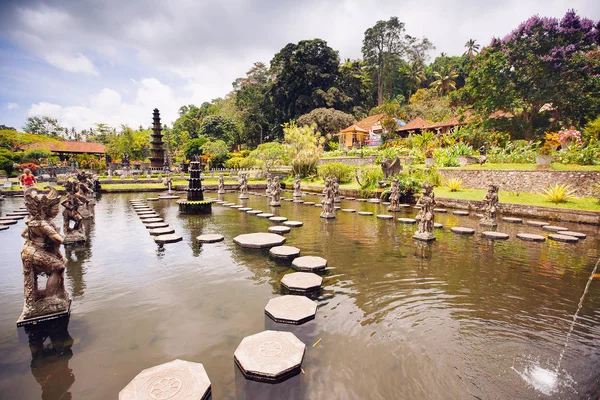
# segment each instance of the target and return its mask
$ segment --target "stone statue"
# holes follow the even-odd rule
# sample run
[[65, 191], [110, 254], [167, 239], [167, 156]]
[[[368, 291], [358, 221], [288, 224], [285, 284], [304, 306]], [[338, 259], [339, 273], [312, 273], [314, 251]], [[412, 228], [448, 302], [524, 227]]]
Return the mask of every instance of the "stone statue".
[[418, 230], [413, 236], [414, 239], [429, 241], [435, 240], [435, 237], [433, 233], [434, 229], [434, 214], [433, 209], [436, 204], [433, 191], [433, 185], [425, 182], [422, 187], [422, 195], [417, 202], [417, 205], [422, 207], [416, 217], [418, 224]]
[[301, 186], [300, 175], [298, 174], [296, 174], [293, 189], [293, 197], [301, 197]]
[[401, 163], [400, 159], [396, 156], [396, 157], [393, 161], [391, 160], [383, 160], [381, 163], [381, 167], [384, 174], [384, 179], [388, 179], [392, 176], [401, 173], [403, 169]]
[[225, 190], [224, 177], [222, 173], [219, 174], [218, 183], [218, 194], [225, 194]]
[[[62, 243], [67, 244], [86, 241], [85, 233], [83, 223], [82, 225], [83, 218], [79, 211], [79, 206], [86, 204], [81, 201], [77, 193], [78, 189], [78, 183], [68, 179], [65, 183], [65, 187], [67, 192], [67, 199], [60, 204], [64, 207], [63, 214], [63, 230], [65, 235]], [[74, 223], [74, 227], [70, 226], [72, 220]]]
[[266, 193], [267, 196], [269, 197], [272, 191], [271, 187], [272, 185], [272, 177], [270, 173], [268, 173], [267, 176]]
[[56, 166], [52, 163], [50, 163], [49, 168], [49, 172], [50, 180], [56, 182], [57, 178]]
[[281, 187], [279, 179], [277, 176], [273, 178], [271, 190], [271, 199], [270, 206], [277, 207], [281, 206], [280, 199]]
[[323, 190], [324, 197], [321, 202], [322, 206], [322, 211], [320, 215], [321, 218], [327, 218], [325, 219], [335, 218], [335, 212], [334, 201], [335, 197], [334, 180], [336, 178], [328, 177], [325, 183], [325, 187]]
[[389, 200], [390, 204], [390, 205], [387, 209], [388, 211], [393, 212], [397, 212], [401, 210], [400, 203], [400, 197], [399, 182], [397, 178], [394, 178], [392, 182]]
[[81, 202], [83, 206], [79, 211], [83, 219], [93, 219], [95, 214], [94, 208], [95, 202], [92, 196], [92, 190], [91, 188], [93, 184], [85, 172], [77, 172], [77, 189], [76, 194], [78, 198]]
[[122, 167], [129, 167], [130, 165], [130, 161], [129, 156], [127, 152], [124, 152], [122, 156], [122, 164], [121, 162]]
[[[70, 307], [70, 299], [64, 285], [64, 273], [66, 260], [60, 251], [60, 247], [63, 242], [63, 237], [60, 233], [60, 229], [53, 222], [59, 211], [60, 197], [54, 188], [50, 187], [50, 193], [46, 195], [38, 195], [36, 191], [32, 191], [25, 194], [25, 203], [30, 214], [30, 218], [21, 236], [26, 239], [21, 255], [23, 264], [24, 286], [24, 306], [22, 314], [17, 322], [19, 326], [39, 320], [44, 317], [59, 314], [68, 315]], [[38, 277], [41, 273], [47, 276], [46, 289], [42, 290], [38, 288]]]
[[249, 198], [248, 194], [248, 190], [247, 177], [246, 173], [241, 173], [239, 183], [240, 181], [240, 186], [239, 188], [240, 192], [239, 199], [247, 199]]
[[498, 193], [499, 189], [498, 185], [490, 184], [487, 192], [483, 200], [484, 204], [483, 216], [480, 220], [480, 225], [493, 227], [498, 225], [497, 220], [497, 206], [499, 201], [498, 197]]
[[334, 203], [340, 203], [341, 201], [339, 194], [339, 183], [337, 178], [333, 176], [332, 181], [332, 185], [334, 196]]

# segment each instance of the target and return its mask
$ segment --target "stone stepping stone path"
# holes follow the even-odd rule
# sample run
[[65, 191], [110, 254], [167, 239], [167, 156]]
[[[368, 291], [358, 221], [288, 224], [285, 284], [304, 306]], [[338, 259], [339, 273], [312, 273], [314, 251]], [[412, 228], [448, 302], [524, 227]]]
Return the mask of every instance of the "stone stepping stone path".
[[408, 218], [398, 218], [397, 220], [402, 223], [407, 224], [416, 224], [416, 219]]
[[447, 209], [441, 208], [434, 208], [433, 211], [439, 213], [447, 213]]
[[236, 244], [242, 247], [247, 248], [268, 248], [281, 245], [285, 243], [286, 239], [282, 236], [277, 234], [271, 233], [252, 233], [248, 234], [244, 234], [236, 236], [233, 240]]
[[378, 219], [387, 220], [391, 220], [395, 217], [392, 215], [390, 215], [380, 214], [376, 216]]
[[587, 235], [583, 233], [579, 232], [569, 231], [560, 231], [560, 234], [563, 235], [572, 236], [577, 238], [581, 240], [587, 238]]
[[254, 209], [246, 211], [247, 213], [251, 215], [255, 215], [263, 213], [263, 211], [261, 210], [252, 210]]
[[380, 204], [385, 205], [391, 205], [391, 203], [389, 202], [383, 202]]
[[503, 217], [502, 220], [506, 222], [512, 223], [516, 223], [520, 224], [523, 223], [523, 219], [519, 218], [509, 217]]
[[245, 207], [238, 208], [238, 211], [243, 212], [251, 211], [252, 209], [253, 208], [246, 207]]
[[321, 288], [323, 280], [323, 278], [316, 274], [309, 272], [293, 272], [285, 275], [281, 280], [281, 285], [290, 291], [295, 292], [299, 292], [304, 293], [317, 290]]
[[169, 399], [194, 399], [205, 400], [210, 398], [211, 394], [211, 382], [202, 364], [176, 359], [176, 360], [150, 368], [146, 369], [141, 372], [127, 385], [119, 392], [119, 400]]
[[360, 211], [356, 214], [363, 216], [372, 216], [373, 214], [373, 212], [361, 211]]
[[304, 203], [304, 200], [298, 199], [292, 201], [295, 203]]
[[157, 213], [153, 210], [146, 210], [148, 211], [143, 211], [137, 212], [138, 216], [149, 215], [155, 214]]
[[399, 204], [398, 206], [402, 208], [409, 208], [411, 207], [410, 204]]
[[356, 211], [355, 209], [341, 209], [342, 212], [353, 213], [357, 212]]
[[530, 226], [538, 227], [542, 227], [547, 225], [551, 225], [547, 222], [537, 221], [526, 221], [526, 224]]
[[168, 227], [157, 228], [151, 229], [148, 231], [150, 234], [150, 235], [155, 236], [161, 235], [170, 234], [175, 232], [173, 228], [166, 226]]
[[153, 214], [149, 214], [143, 215], [139, 217], [142, 221], [154, 218], [160, 218], [160, 215], [155, 213]]
[[262, 213], [255, 215], [260, 218], [270, 218], [274, 216], [274, 214], [270, 213]]
[[470, 228], [462, 227], [452, 227], [451, 230], [453, 232], [456, 234], [463, 235], [473, 235], [475, 232], [475, 230]]
[[542, 229], [553, 232], [567, 231], [570, 229], [563, 227], [550, 225], [546, 225], [542, 227]]
[[300, 373], [302, 362], [306, 348], [305, 344], [301, 341], [291, 332], [285, 332], [268, 330], [244, 338], [234, 353], [234, 361], [246, 379], [262, 382], [273, 383], [281, 382]]
[[304, 205], [310, 205], [308, 206], [313, 205], [315, 204], [315, 202], [307, 201], [309, 202], [304, 202]]
[[291, 246], [287, 246], [279, 246], [273, 247], [269, 250], [269, 254], [274, 258], [281, 259], [292, 259], [298, 257], [300, 253], [300, 249], [296, 247]]
[[6, 216], [10, 218], [12, 219], [10, 220], [20, 220], [25, 218], [26, 217], [25, 215], [13, 214], [7, 213]]
[[334, 210], [340, 210], [341, 208], [342, 207], [336, 206], [334, 206]]
[[150, 201], [157, 201], [160, 199], [156, 198], [148, 198], [145, 200]]
[[163, 244], [179, 242], [183, 239], [182, 236], [175, 234], [166, 234], [162, 235], [159, 235], [154, 237], [154, 241], [159, 244]]
[[287, 217], [277, 216], [272, 216], [274, 217], [270, 217], [269, 220], [276, 223], [283, 222], [287, 221], [288, 219]]
[[301, 227], [303, 226], [303, 222], [299, 221], [295, 221], [289, 220], [284, 222], [283, 221], [283, 225], [291, 227]]
[[143, 220], [141, 221], [145, 224], [156, 223], [160, 222], [164, 222], [164, 219], [159, 217], [153, 217], [155, 218], [151, 218]]
[[233, 204], [235, 205], [231, 205], [230, 208], [236, 209], [243, 208], [243, 205], [237, 205]]
[[291, 230], [291, 228], [286, 226], [277, 225], [268, 228], [268, 232], [272, 233], [281, 234], [289, 233]]
[[308, 272], [323, 271], [327, 266], [327, 260], [321, 257], [317, 256], [300, 256], [302, 257], [295, 258], [292, 263], [292, 266], [295, 270], [303, 272]]
[[509, 239], [509, 235], [501, 232], [491, 231], [485, 231], [481, 234], [485, 237], [494, 240], [505, 240]]
[[434, 229], [441, 229], [443, 228], [443, 224], [439, 223], [434, 223]]
[[422, 207], [420, 205], [416, 205], [412, 208], [419, 209], [419, 211]]
[[314, 204], [315, 207], [322, 207], [322, 204]]
[[180, 197], [178, 196], [158, 196], [158, 199], [163, 200], [176, 199], [180, 199]]
[[371, 203], [379, 203], [381, 202], [380, 199], [369, 199], [368, 202]]
[[317, 307], [317, 303], [302, 295], [285, 295], [283, 296], [270, 299], [265, 308], [265, 314], [275, 321], [275, 322], [299, 325], [315, 318]]
[[224, 236], [220, 234], [204, 234], [197, 237], [196, 240], [201, 243], [212, 243], [219, 242], [224, 240]]
[[517, 233], [516, 236], [518, 238], [525, 241], [540, 242], [544, 242], [546, 241], [546, 237], [540, 235], [524, 233]]
[[549, 239], [566, 243], [576, 243], [580, 240], [577, 237], [565, 235], [561, 233], [549, 234], [548, 237]]
[[5, 225], [0, 225], [0, 231], [6, 230], [9, 229], [9, 226]]
[[234, 205], [234, 203], [233, 203], [226, 202], [221, 204], [224, 206], [229, 206]]
[[145, 225], [147, 229], [161, 228], [165, 228], [169, 226], [167, 223], [163, 222], [155, 222], [153, 223], [149, 223]]
[[5, 225], [13, 225], [18, 223], [18, 220], [14, 218], [10, 217], [0, 217], [0, 224]]
[[355, 200], [355, 198], [353, 197], [347, 197], [344, 199], [349, 200]]
[[453, 215], [464, 216], [468, 216], [469, 214], [469, 212], [465, 211], [453, 211], [452, 213]]

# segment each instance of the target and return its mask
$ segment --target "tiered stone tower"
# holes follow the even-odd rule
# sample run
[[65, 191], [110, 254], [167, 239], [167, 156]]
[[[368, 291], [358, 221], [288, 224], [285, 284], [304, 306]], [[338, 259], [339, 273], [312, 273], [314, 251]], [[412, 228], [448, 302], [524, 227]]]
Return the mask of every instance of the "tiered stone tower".
[[163, 169], [164, 161], [164, 152], [162, 138], [162, 127], [161, 127], [159, 110], [156, 107], [153, 112], [153, 131], [151, 144], [152, 146], [151, 153], [152, 151], [152, 156], [150, 157], [151, 163], [151, 169]]
[[187, 201], [202, 201], [204, 200], [202, 184], [201, 171], [201, 162], [196, 159], [191, 161], [189, 170], [190, 174], [188, 188], [184, 189], [187, 191]]

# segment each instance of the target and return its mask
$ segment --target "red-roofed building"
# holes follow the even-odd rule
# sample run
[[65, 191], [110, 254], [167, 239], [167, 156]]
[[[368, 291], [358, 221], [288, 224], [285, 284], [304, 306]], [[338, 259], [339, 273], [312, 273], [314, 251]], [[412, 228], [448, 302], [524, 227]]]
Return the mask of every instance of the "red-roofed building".
[[101, 143], [89, 142], [65, 141], [55, 142], [49, 143], [43, 142], [39, 142], [26, 146], [26, 149], [46, 149], [58, 155], [61, 160], [65, 160], [66, 155], [77, 154], [89, 154], [102, 156], [106, 154], [106, 149], [105, 145]]
[[410, 135], [408, 134], [420, 133], [428, 128], [431, 124], [425, 120], [420, 117], [416, 117], [416, 118], [410, 121], [405, 125], [398, 128], [395, 130], [403, 137]]

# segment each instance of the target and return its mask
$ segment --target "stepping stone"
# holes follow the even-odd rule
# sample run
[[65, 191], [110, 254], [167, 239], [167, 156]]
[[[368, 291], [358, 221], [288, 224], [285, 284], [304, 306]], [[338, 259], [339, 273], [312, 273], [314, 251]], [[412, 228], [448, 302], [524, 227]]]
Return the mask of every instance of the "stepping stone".
[[285, 275], [281, 280], [281, 285], [290, 291], [303, 293], [316, 290], [322, 287], [323, 278], [316, 274], [309, 272], [293, 272]]
[[315, 318], [317, 307], [317, 303], [302, 295], [285, 295], [271, 299], [270, 299], [265, 308], [265, 314], [275, 321], [281, 323], [299, 325]]
[[399, 204], [398, 206], [402, 208], [409, 208], [411, 207], [410, 204]]
[[303, 226], [303, 222], [299, 221], [295, 221], [289, 220], [284, 222], [283, 221], [283, 225], [291, 227], [301, 227]]
[[385, 205], [391, 205], [391, 203], [389, 202], [383, 202], [380, 204]]
[[480, 213], [476, 213], [475, 216], [478, 218], [483, 218], [484, 216], [484, 215]]
[[224, 206], [229, 206], [234, 205], [234, 203], [233, 203], [226, 202], [221, 204]]
[[519, 218], [509, 217], [503, 217], [502, 220], [506, 222], [513, 223], [523, 223], [523, 219]]
[[142, 221], [154, 218], [160, 218], [160, 215], [155, 213], [153, 214], [148, 214], [140, 216], [140, 220], [142, 220]]
[[287, 217], [277, 216], [272, 216], [274, 217], [270, 217], [269, 220], [276, 223], [283, 222], [287, 221], [288, 219]]
[[353, 213], [357, 212], [356, 211], [355, 209], [341, 209], [342, 212]]
[[315, 207], [322, 207], [322, 204], [314, 204]]
[[468, 216], [469, 214], [469, 212], [465, 211], [453, 211], [452, 213], [453, 215], [464, 216]]
[[368, 202], [371, 203], [379, 203], [381, 202], [380, 199], [368, 199]]
[[25, 218], [27, 216], [15, 214], [6, 214], [6, 217], [11, 219], [12, 220], [20, 220]]
[[422, 207], [423, 206], [417, 205], [414, 206], [415, 209], [419, 209], [419, 211]]
[[509, 239], [509, 235], [504, 233], [492, 231], [485, 231], [481, 234], [485, 237], [494, 240], [505, 240]]
[[559, 234], [549, 234], [548, 237], [549, 239], [562, 242], [569, 243], [575, 243], [579, 241], [577, 237], [565, 235], [561, 233]]
[[292, 263], [292, 266], [295, 270], [300, 271], [308, 272], [321, 271], [325, 270], [328, 261], [321, 257], [315, 256], [300, 256], [302, 257], [295, 258]]
[[272, 257], [280, 259], [291, 259], [299, 256], [300, 252], [299, 248], [291, 246], [287, 246], [280, 246], [272, 247], [269, 251], [269, 253]]
[[274, 214], [270, 213], [260, 213], [256, 215], [257, 217], [264, 218], [270, 218], [274, 216]]
[[439, 213], [447, 213], [447, 209], [441, 208], [434, 208], [433, 211]]
[[163, 222], [153, 222], [155, 223], [150, 223], [145, 225], [147, 229], [161, 228], [165, 228], [169, 226], [167, 223]]
[[8, 217], [0, 217], [0, 224], [6, 225], [10, 225], [17, 224], [18, 220], [14, 218]]
[[475, 232], [475, 230], [470, 228], [462, 227], [452, 227], [451, 230], [453, 232], [460, 235], [473, 235]]
[[340, 210], [341, 208], [342, 207], [336, 206], [334, 206], [334, 210]]
[[150, 229], [148, 232], [151, 234], [149, 235], [156, 236], [161, 235], [170, 234], [175, 232], [173, 228], [169, 227], [160, 227], [162, 228], [158, 228]]
[[156, 198], [148, 198], [145, 200], [150, 201], [157, 201], [160, 199]]
[[355, 200], [355, 198], [353, 197], [347, 197], [344, 199], [349, 200]]
[[176, 199], [180, 199], [180, 197], [178, 196], [158, 196], [159, 199], [162, 200]]
[[163, 235], [155, 236], [154, 241], [159, 244], [173, 243], [178, 242], [182, 240], [182, 236], [175, 234], [165, 234]]
[[397, 220], [402, 223], [407, 224], [416, 224], [416, 219], [408, 218], [398, 218]]
[[378, 219], [387, 220], [391, 220], [395, 217], [392, 215], [390, 215], [380, 214], [376, 216]]
[[224, 236], [220, 234], [204, 234], [197, 237], [196, 240], [201, 243], [212, 243], [219, 242], [224, 240]]
[[441, 229], [443, 228], [443, 224], [439, 223], [434, 223], [434, 229]]
[[218, 204], [222, 204], [226, 201], [220, 200], [216, 200], [215, 203]]
[[270, 383], [277, 383], [285, 380], [300, 373], [303, 358], [306, 346], [291, 332], [285, 332], [269, 330], [250, 336], [244, 338], [234, 353], [234, 361], [246, 379]]
[[238, 208], [238, 211], [243, 212], [251, 211], [252, 209], [253, 208], [246, 207], [245, 207]]
[[304, 203], [304, 200], [296, 199], [298, 200], [293, 200], [294, 203]]
[[[587, 235], [583, 233], [571, 231], [561, 231], [560, 234], [563, 235], [572, 236], [577, 238], [581, 240], [582, 239], [586, 239], [587, 237]], [[1, 220], [0, 222], [1, 224]]]
[[251, 233], [249, 234], [244, 234], [236, 236], [233, 241], [240, 246], [246, 248], [268, 248], [281, 245], [286, 241], [285, 237], [272, 233]]
[[164, 219], [159, 217], [154, 217], [156, 218], [152, 218], [141, 221], [145, 224], [153, 223], [164, 222]]
[[149, 215], [156, 214], [156, 212], [152, 210], [147, 210], [149, 211], [143, 211], [136, 213], [139, 215], [137, 216]]
[[363, 216], [372, 216], [373, 214], [373, 212], [360, 211], [356, 214]]
[[537, 221], [526, 221], [526, 224], [530, 226], [538, 227], [542, 227], [544, 226], [551, 225], [547, 222]]
[[236, 209], [243, 208], [243, 205], [239, 205], [233, 204], [235, 205], [231, 205], [230, 208]]
[[[339, 199], [345, 199], [345, 196], [338, 196]], [[310, 193], [305, 193], [308, 194]]]
[[144, 200], [145, 199], [141, 199], [137, 198], [139, 199], [133, 199], [129, 200], [130, 203], [139, 202], [143, 202]]
[[9, 226], [5, 225], [0, 225], [0, 231], [6, 230], [9, 229]]
[[281, 234], [289, 233], [291, 230], [291, 228], [286, 226], [277, 225], [268, 228], [268, 232], [274, 233]]
[[563, 227], [550, 225], [546, 225], [542, 227], [542, 229], [553, 232], [567, 231], [570, 229]]
[[248, 213], [246, 214], [255, 215], [260, 214], [264, 212], [261, 210], [252, 210], [254, 209], [246, 211]]
[[359, 202], [367, 202], [367, 199], [364, 199], [360, 198], [356, 200]]
[[211, 397], [211, 383], [207, 374], [202, 364], [177, 359], [173, 361], [150, 368], [142, 371], [126, 386], [119, 392], [119, 400], [176, 399], [194, 399], [205, 400]]
[[306, 205], [310, 205], [308, 206], [313, 205], [316, 203], [314, 202], [308, 201], [307, 203], [306, 201], [302, 204]]
[[546, 241], [546, 237], [540, 235], [524, 233], [519, 233], [515, 235], [518, 238], [525, 241], [540, 242], [544, 242]]
[[282, 200], [287, 202], [291, 202], [294, 200], [292, 199], [286, 198], [282, 198]]

